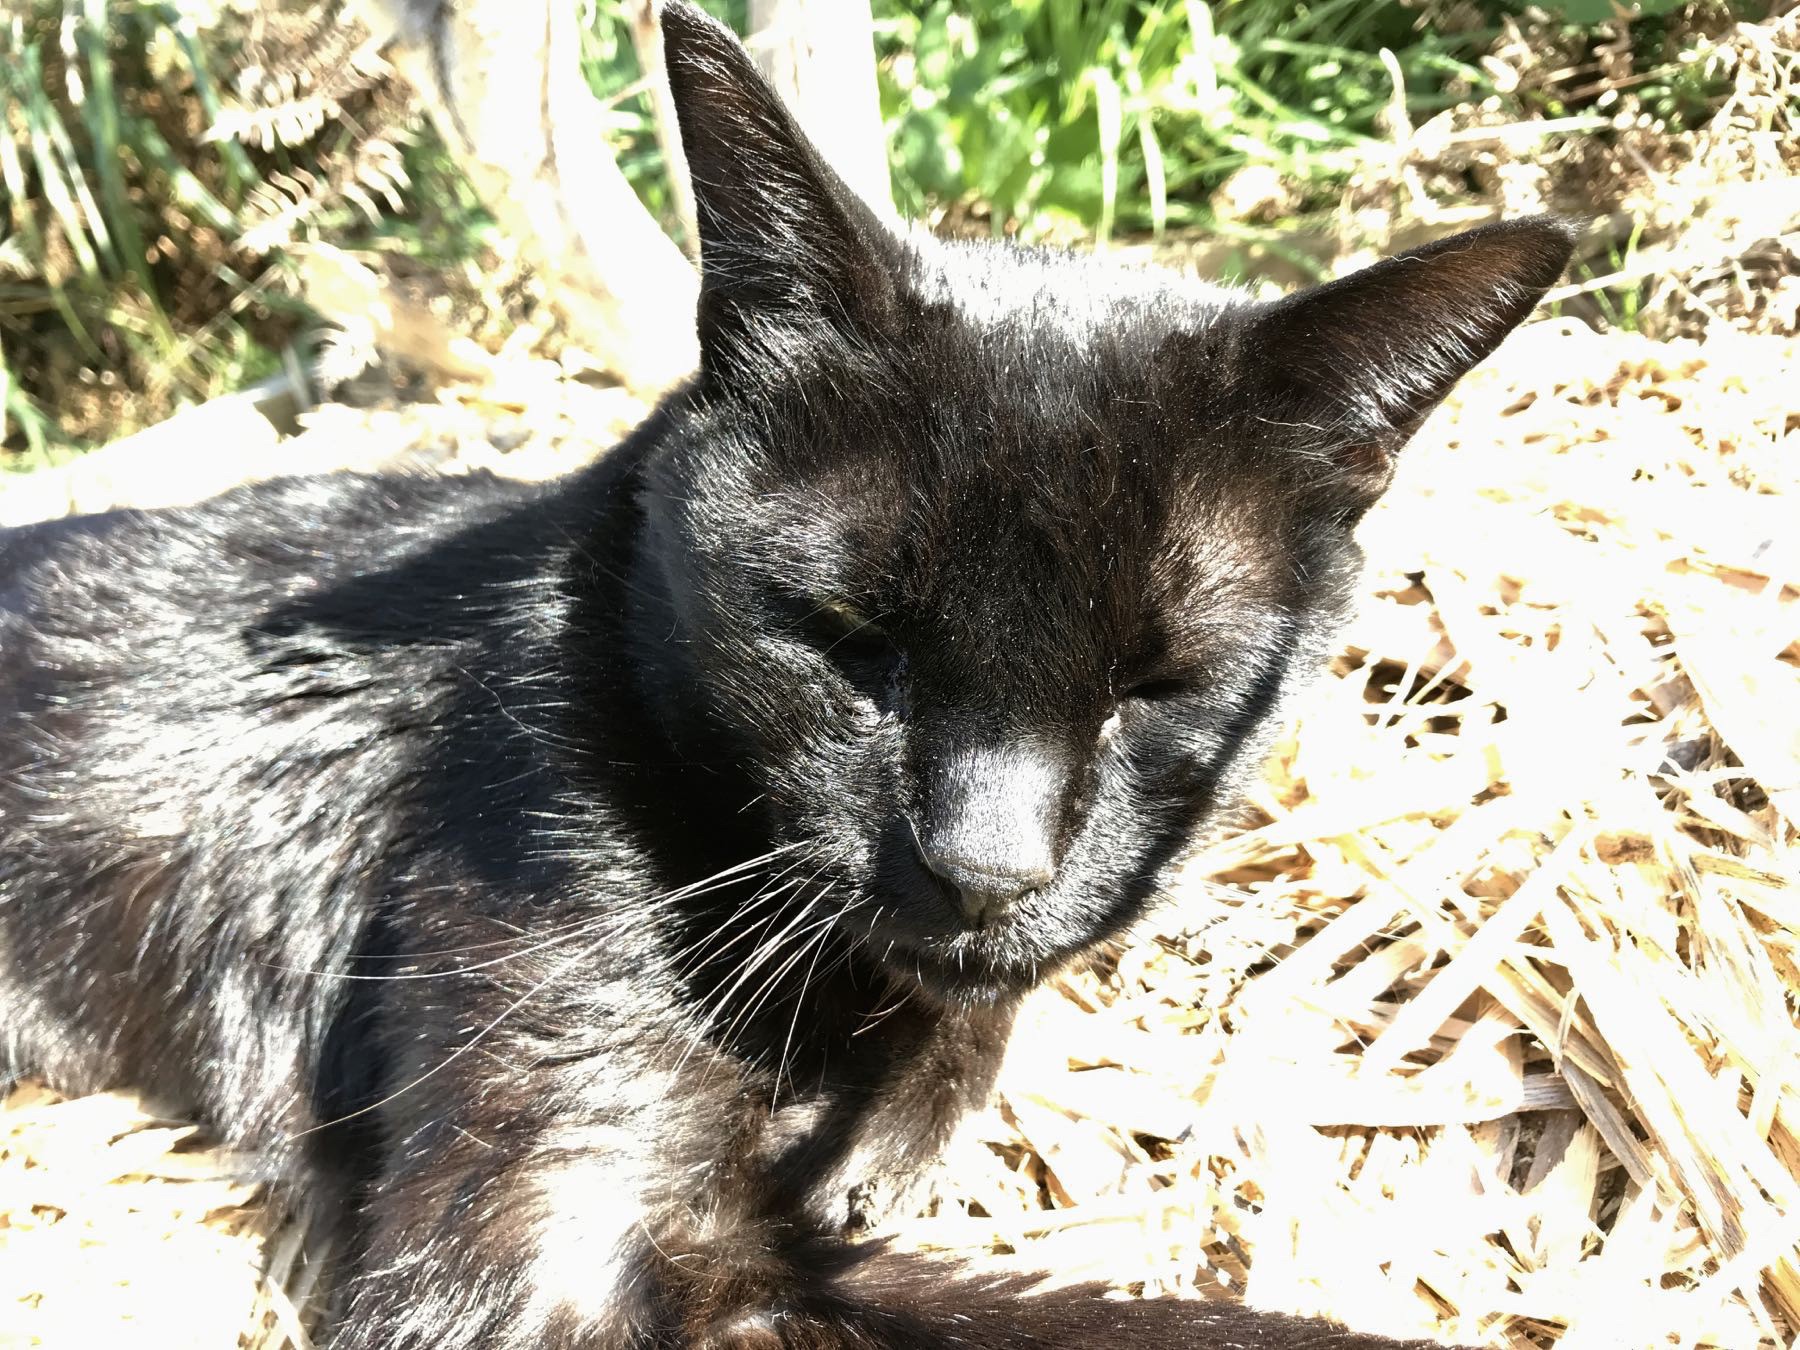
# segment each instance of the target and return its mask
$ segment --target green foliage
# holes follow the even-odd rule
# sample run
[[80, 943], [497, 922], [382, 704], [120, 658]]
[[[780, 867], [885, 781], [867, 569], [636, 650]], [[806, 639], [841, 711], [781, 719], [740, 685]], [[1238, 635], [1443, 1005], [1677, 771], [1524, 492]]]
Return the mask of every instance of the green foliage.
[[1584, 264], [1576, 269], [1576, 283], [1594, 287], [1588, 294], [1590, 318], [1596, 318], [1610, 330], [1635, 333], [1641, 330], [1641, 312], [1648, 282], [1633, 265], [1642, 235], [1643, 224], [1639, 222], [1624, 242], [1608, 247], [1604, 265]]
[[[657, 136], [653, 109], [627, 21], [618, 0], [580, 0], [583, 38], [582, 69], [590, 88], [605, 107], [609, 140], [620, 167], [642, 201], [670, 233], [678, 235], [679, 225]], [[699, 0], [700, 6], [741, 33], [746, 29], [748, 0]]]
[[[33, 1], [0, 22], [0, 348], [0, 398], [5, 433], [40, 459], [58, 442], [107, 439], [182, 402], [209, 397], [275, 368], [267, 347], [244, 336], [234, 302], [249, 288], [229, 254], [227, 239], [254, 175], [248, 158], [238, 146], [209, 146], [195, 154], [194, 116], [217, 98], [201, 45], [187, 20], [172, 5], [118, 0]], [[82, 404], [73, 432], [46, 410], [53, 393], [60, 413]], [[123, 399], [127, 384], [145, 397]]]
[[54, 423], [13, 377], [0, 348], [0, 420], [18, 427], [24, 443], [24, 451], [15, 467], [31, 469], [51, 463], [51, 447], [55, 432]]
[[1441, 35], [1417, 28], [1418, 14], [1390, 1], [1325, 0], [1289, 5], [1260, 0], [1029, 0], [968, 4], [955, 0], [878, 4], [884, 109], [892, 130], [899, 193], [906, 207], [976, 197], [990, 210], [993, 227], [1040, 233], [1071, 223], [1106, 233], [1205, 220], [1205, 197], [1235, 169], [1250, 163], [1267, 164], [1314, 196], [1347, 178], [1383, 131], [1379, 119], [1395, 98], [1394, 80], [1381, 53], [1392, 51], [1409, 113], [1421, 118], [1490, 86], [1476, 59], [1496, 35], [1492, 29]]
[[[1730, 87], [1730, 72], [1724, 64], [1710, 58], [1688, 11], [1700, 7], [1675, 8], [1661, 0], [1643, 6], [1645, 16], [1632, 24], [1634, 94], [1645, 112], [1671, 129], [1682, 130], [1706, 122]], [[1718, 27], [1739, 20], [1753, 21], [1768, 18], [1773, 5], [1732, 0], [1718, 4], [1712, 18]]]
[[[230, 25], [199, 31], [188, 6], [163, 0], [19, 0], [0, 17], [0, 468], [32, 467], [87, 444], [102, 442], [280, 369], [279, 349], [311, 318], [286, 290], [280, 242], [297, 230], [348, 247], [377, 247], [438, 267], [471, 265], [493, 241], [496, 225], [428, 124], [395, 138], [399, 170], [390, 181], [362, 173], [351, 126], [330, 124], [304, 144], [251, 147], [212, 134], [240, 59]], [[628, 177], [667, 225], [674, 222], [653, 117], [622, 8], [615, 0], [580, 0], [584, 12], [583, 66], [591, 85], [609, 107], [609, 131]], [[713, 12], [742, 30], [746, 0], [704, 0]], [[332, 191], [334, 173], [350, 191]]]
[[341, 247], [378, 249], [418, 260], [427, 267], [441, 269], [474, 263], [497, 241], [498, 225], [430, 123], [423, 121], [396, 139], [406, 188], [399, 202], [384, 202], [378, 214], [344, 201], [328, 204], [310, 219], [310, 232]]
[[1628, 3], [1621, 3], [1617, 0], [1544, 0], [1544, 8], [1553, 16], [1574, 24], [1591, 25], [1614, 19], [1666, 14], [1682, 7], [1686, 0], [1632, 0]]
[[[13, 276], [23, 283], [6, 288], [4, 316], [15, 321], [47, 306], [58, 310], [70, 331], [91, 345], [92, 318], [106, 311], [115, 287], [135, 288], [149, 336], [164, 336], [169, 328], [144, 265], [142, 237], [134, 214], [125, 205], [119, 157], [126, 141], [118, 108], [99, 105], [114, 92], [105, 40], [90, 7], [83, 12], [71, 37], [53, 45], [48, 13], [11, 17], [0, 67], [0, 89], [9, 108], [5, 136], [0, 138], [0, 165], [9, 203], [6, 238]], [[69, 96], [66, 106], [53, 105], [46, 86], [53, 63]], [[83, 69], [104, 72], [90, 90], [83, 80]], [[72, 128], [65, 117], [71, 110], [80, 118]]]
[[[277, 354], [308, 317], [284, 291], [280, 239], [298, 228], [343, 245], [392, 248], [433, 267], [476, 267], [497, 227], [429, 128], [397, 137], [389, 161], [363, 164], [353, 117], [329, 124], [304, 145], [255, 147], [212, 136], [239, 60], [230, 28], [195, 29], [193, 0], [14, 0], [0, 6], [0, 439], [0, 466], [47, 462], [71, 445], [103, 441], [277, 369]], [[1198, 226], [1229, 233], [1209, 208], [1216, 189], [1244, 166], [1267, 166], [1283, 188], [1285, 222], [1331, 206], [1359, 167], [1378, 162], [1396, 105], [1416, 124], [1448, 106], [1496, 94], [1482, 59], [1522, 0], [924, 0], [872, 0], [898, 204], [911, 215], [942, 207], [957, 225], [1064, 238]], [[1767, 0], [1635, 0], [1628, 24], [1615, 0], [1544, 0], [1535, 24], [1571, 54], [1563, 64], [1591, 72], [1598, 43], [1629, 33], [1627, 88], [1643, 109], [1678, 130], [1708, 117], [1723, 87], [1720, 65], [1697, 58], [1701, 34], [1768, 14]], [[575, 0], [583, 6], [583, 71], [605, 108], [614, 150], [628, 178], [667, 227], [676, 227], [651, 105], [619, 0]], [[1562, 116], [1591, 107], [1604, 82], [1589, 77], [1505, 94], [1517, 116]], [[709, 9], [743, 32], [747, 0], [704, 0]], [[1622, 300], [1613, 322], [1633, 322]]]
[[1770, 13], [1768, 0], [1552, 0], [1539, 12], [1524, 0], [1296, 0], [875, 0], [884, 115], [888, 119], [900, 205], [911, 212], [939, 206], [985, 213], [991, 229], [1032, 235], [1106, 234], [1191, 224], [1230, 229], [1211, 215], [1208, 198], [1236, 169], [1264, 165], [1280, 176], [1292, 215], [1328, 208], [1357, 168], [1379, 160], [1396, 102], [1415, 125], [1449, 107], [1499, 96], [1513, 116], [1565, 116], [1591, 109], [1606, 83], [1590, 78], [1548, 88], [1530, 85], [1501, 96], [1482, 61], [1508, 18], [1530, 20], [1570, 52], [1570, 66], [1590, 66], [1595, 46], [1628, 31], [1631, 74], [1625, 83], [1644, 110], [1676, 132], [1705, 120], [1723, 92], [1722, 72], [1700, 57], [1704, 33]]

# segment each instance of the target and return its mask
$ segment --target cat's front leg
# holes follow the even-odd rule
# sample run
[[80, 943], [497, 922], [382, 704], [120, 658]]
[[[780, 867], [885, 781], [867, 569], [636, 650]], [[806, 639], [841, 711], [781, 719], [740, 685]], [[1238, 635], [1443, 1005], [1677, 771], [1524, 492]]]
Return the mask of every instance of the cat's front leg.
[[[1397, 1350], [1398, 1342], [1225, 1304], [1110, 1299], [1097, 1287], [1040, 1291], [1030, 1278], [985, 1276], [879, 1247], [853, 1249], [811, 1229], [804, 1219], [760, 1207], [755, 1170], [735, 1168], [730, 1150], [697, 1167], [674, 1156], [646, 1157], [641, 1140], [659, 1138], [643, 1122], [523, 1129], [467, 1111], [408, 1138], [370, 1202], [370, 1239], [335, 1346], [340, 1350], [933, 1350], [1065, 1350], [1112, 1344], [1143, 1350]], [[657, 1176], [682, 1189], [678, 1197], [654, 1184]]]
[[812, 1124], [788, 1148], [770, 1151], [766, 1163], [777, 1200], [823, 1233], [860, 1233], [878, 1227], [891, 1216], [921, 1208], [942, 1178], [936, 1164], [960, 1124], [987, 1101], [1004, 1054], [1016, 1010], [1010, 1000], [936, 1020], [871, 1093], [797, 1106], [794, 1113]]
[[368, 1201], [367, 1240], [334, 1346], [355, 1350], [578, 1350], [658, 1343], [658, 1258], [652, 1238], [658, 1206], [640, 1131], [622, 1124], [521, 1128], [473, 1112], [415, 1132], [401, 1144]]

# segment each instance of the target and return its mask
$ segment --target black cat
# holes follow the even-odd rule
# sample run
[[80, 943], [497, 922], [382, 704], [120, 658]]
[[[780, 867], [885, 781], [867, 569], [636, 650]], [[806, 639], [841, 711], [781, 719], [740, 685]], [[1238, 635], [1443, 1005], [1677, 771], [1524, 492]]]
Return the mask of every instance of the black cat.
[[338, 1192], [357, 1215], [338, 1348], [1372, 1346], [1389, 1342], [1221, 1303], [1125, 1301], [975, 1277], [841, 1237], [875, 1218], [989, 1085], [1017, 995], [1139, 915], [1165, 867], [1253, 769], [1285, 696], [1327, 652], [1357, 572], [1350, 527], [1384, 488], [1395, 451], [1457, 378], [1523, 318], [1567, 261], [1571, 229], [1543, 218], [1480, 229], [1275, 304], [1060, 254], [894, 236], [839, 184], [722, 27], [670, 0], [667, 57], [700, 206], [703, 372], [593, 469], [547, 489], [488, 480], [352, 476], [251, 486], [187, 511], [105, 514], [0, 534], [0, 1072], [38, 1072], [70, 1091], [133, 1084], [179, 1100], [299, 1185]]

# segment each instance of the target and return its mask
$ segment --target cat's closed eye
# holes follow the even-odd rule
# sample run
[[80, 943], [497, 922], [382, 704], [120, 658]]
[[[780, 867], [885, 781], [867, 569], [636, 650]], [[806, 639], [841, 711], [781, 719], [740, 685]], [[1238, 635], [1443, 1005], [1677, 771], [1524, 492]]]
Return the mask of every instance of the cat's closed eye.
[[842, 664], [870, 665], [891, 662], [897, 653], [887, 628], [848, 602], [832, 600], [819, 602], [809, 607], [797, 626], [797, 632], [829, 658]]
[[1116, 693], [1113, 709], [1102, 725], [1099, 740], [1102, 745], [1109, 743], [1120, 731], [1131, 708], [1155, 709], [1159, 706], [1173, 708], [1200, 692], [1200, 683], [1193, 678], [1173, 677], [1158, 677], [1136, 680], [1125, 685]]
[[1168, 677], [1141, 680], [1128, 685], [1121, 693], [1121, 698], [1145, 702], [1170, 702], [1196, 693], [1196, 683], [1190, 679]]

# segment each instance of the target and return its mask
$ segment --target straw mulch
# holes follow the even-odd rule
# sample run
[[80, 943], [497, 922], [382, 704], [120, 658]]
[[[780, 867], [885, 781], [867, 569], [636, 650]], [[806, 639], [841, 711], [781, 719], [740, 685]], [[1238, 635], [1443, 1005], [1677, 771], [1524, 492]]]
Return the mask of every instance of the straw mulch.
[[[1172, 904], [1095, 971], [1066, 976], [1029, 1003], [998, 1100], [951, 1149], [925, 1212], [897, 1227], [901, 1242], [1158, 1293], [1229, 1291], [1270, 1307], [1333, 1315], [1363, 1327], [1498, 1346], [1785, 1346], [1800, 1324], [1800, 568], [1799, 343], [1730, 333], [1669, 345], [1547, 321], [1524, 330], [1427, 427], [1364, 533], [1372, 563], [1363, 615], [1277, 754], [1241, 831], [1219, 837], [1187, 865]], [[25, 1086], [0, 1108], [0, 1344], [306, 1345], [294, 1308], [309, 1301], [297, 1226], [248, 1197], [229, 1159], [115, 1097], [61, 1103]]]
[[68, 1350], [127, 1345], [139, 1350], [226, 1350], [233, 1346], [307, 1347], [299, 1305], [307, 1305], [318, 1267], [303, 1261], [304, 1226], [244, 1177], [245, 1168], [225, 1149], [203, 1146], [192, 1123], [159, 1119], [129, 1094], [105, 1094], [69, 1101], [29, 1082], [0, 1095], [0, 1347], [42, 1346]]

